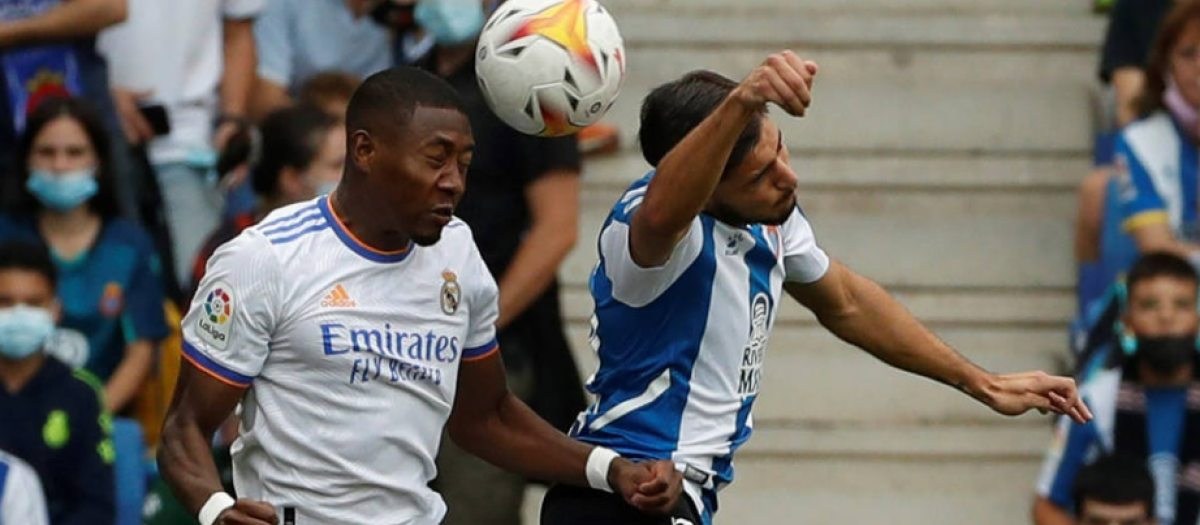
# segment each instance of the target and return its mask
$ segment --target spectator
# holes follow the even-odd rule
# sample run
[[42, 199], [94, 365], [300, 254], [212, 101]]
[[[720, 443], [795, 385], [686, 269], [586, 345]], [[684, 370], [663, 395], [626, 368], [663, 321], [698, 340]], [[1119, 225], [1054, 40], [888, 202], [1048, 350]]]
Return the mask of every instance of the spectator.
[[1148, 68], [1145, 88], [1138, 102], [1139, 113], [1145, 118], [1123, 129], [1117, 138], [1116, 153], [1123, 227], [1134, 239], [1140, 252], [1167, 250], [1185, 257], [1200, 259], [1198, 239], [1200, 224], [1197, 219], [1197, 138], [1200, 134], [1196, 108], [1200, 108], [1200, 2], [1189, 0], [1178, 4], [1165, 21], [1152, 53]]
[[[0, 173], [11, 173], [23, 159], [12, 158], [28, 114], [47, 96], [81, 96], [100, 110], [106, 130], [115, 135], [120, 129], [108, 90], [108, 74], [106, 62], [95, 50], [94, 39], [101, 30], [123, 20], [127, 13], [126, 0], [24, 0], [0, 2], [0, 86], [0, 123]], [[137, 215], [134, 180], [127, 178], [130, 162], [125, 145], [113, 143], [112, 159], [120, 167], [119, 204], [121, 213], [134, 219]], [[12, 188], [4, 187], [5, 192], [11, 192]]]
[[[114, 475], [112, 468], [114, 450], [110, 437], [112, 420], [105, 410], [99, 381], [84, 370], [73, 371], [64, 364], [45, 355], [42, 349], [63, 309], [56, 297], [56, 270], [44, 246], [25, 242], [0, 243], [0, 385], [0, 421], [0, 448], [28, 462], [40, 477], [45, 493], [51, 523], [55, 525], [101, 525], [113, 523], [115, 515]], [[5, 524], [30, 522], [4, 520]]]
[[[1117, 274], [1126, 270], [1137, 252], [1120, 232], [1119, 228], [1106, 227], [1106, 221], [1113, 222], [1115, 217], [1105, 217], [1107, 202], [1115, 202], [1115, 195], [1109, 195], [1113, 169], [1111, 162], [1112, 136], [1106, 133], [1097, 139], [1097, 168], [1086, 177], [1079, 190], [1079, 201], [1075, 243], [1076, 259], [1080, 266], [1080, 309], [1084, 308], [1110, 285]], [[1122, 127], [1134, 121], [1137, 116], [1135, 101], [1145, 81], [1145, 68], [1155, 36], [1163, 19], [1171, 8], [1172, 0], [1119, 0], [1112, 11], [1101, 54], [1099, 74], [1101, 80], [1112, 86], [1115, 97], [1117, 126]]]
[[[488, 108], [476, 80], [473, 58], [476, 38], [483, 22], [480, 4], [474, 5], [480, 16], [464, 15], [478, 22], [463, 36], [447, 29], [452, 23], [431, 23], [418, 3], [417, 18], [439, 43], [417, 64], [445, 78], [459, 93], [473, 130], [476, 142], [467, 188], [455, 213], [473, 229], [482, 257], [499, 284], [498, 338], [504, 353], [510, 388], [550, 423], [565, 431], [585, 404], [577, 369], [564, 336], [555, 274], [575, 243], [578, 228], [580, 157], [573, 137], [546, 139], [522, 135], [500, 121]], [[484, 463], [445, 440], [438, 458], [438, 488], [451, 510], [445, 524], [518, 524], [525, 480]], [[444, 6], [428, 6], [441, 16], [457, 16]]]
[[194, 262], [190, 289], [195, 290], [204, 274], [208, 259], [219, 246], [232, 239], [276, 208], [329, 193], [341, 178], [346, 154], [344, 129], [338, 119], [313, 106], [302, 104], [279, 110], [267, 117], [261, 126], [262, 144], [261, 156], [251, 171], [253, 188], [259, 196], [260, 207], [254, 212], [240, 215], [227, 222], [210, 235]]
[[[112, 94], [118, 108], [124, 132], [130, 143], [146, 145], [148, 157], [157, 177], [172, 245], [175, 277], [185, 284], [190, 274], [190, 265], [206, 235], [220, 223], [223, 200], [213, 177], [209, 176], [228, 140], [246, 120], [247, 108], [255, 77], [256, 57], [252, 25], [267, 0], [191, 0], [179, 3], [156, 0], [130, 0], [130, 17], [125, 23], [104, 33], [99, 42], [112, 67]], [[145, 106], [162, 106], [170, 130], [158, 135], [140, 109]]]
[[1155, 525], [1157, 521], [1154, 515], [1155, 488], [1151, 475], [1144, 462], [1136, 458], [1109, 455], [1102, 458], [1080, 470], [1074, 486], [1075, 514], [1080, 525]]
[[255, 116], [264, 116], [274, 110], [289, 105], [303, 83], [321, 72], [337, 70], [362, 78], [392, 66], [391, 31], [366, 16], [378, 0], [269, 0], [266, 10], [254, 28], [259, 58], [258, 77], [253, 105]]
[[48, 525], [48, 515], [43, 490], [37, 475], [29, 465], [20, 459], [0, 450], [0, 523], [16, 523], [30, 525]]
[[1197, 362], [1200, 315], [1197, 311], [1198, 278], [1195, 269], [1186, 261], [1168, 252], [1143, 255], [1132, 267], [1127, 278], [1128, 296], [1114, 350], [1108, 354], [1111, 367], [1095, 374], [1079, 388], [1096, 418], [1081, 427], [1064, 419], [1058, 427], [1055, 443], [1045, 461], [1034, 507], [1035, 522], [1040, 525], [1075, 524], [1068, 510], [1073, 508], [1071, 488], [1081, 467], [1100, 453], [1126, 454], [1146, 461], [1154, 477], [1157, 504], [1155, 512], [1162, 525], [1196, 523], [1200, 512], [1200, 485], [1190, 481], [1200, 469], [1200, 406], [1191, 401], [1200, 398], [1200, 367]]
[[1124, 126], [1132, 122], [1138, 115], [1135, 102], [1145, 82], [1145, 68], [1157, 33], [1162, 22], [1172, 7], [1174, 0], [1118, 0], [1112, 11], [1102, 47], [1099, 74], [1102, 81], [1112, 85], [1116, 94], [1116, 117], [1118, 126]]
[[110, 410], [120, 412], [137, 393], [151, 370], [156, 342], [167, 334], [159, 263], [146, 232], [116, 215], [112, 188], [113, 174], [106, 135], [94, 113], [75, 99], [49, 99], [33, 112], [17, 153], [26, 161], [16, 173], [22, 189], [14, 216], [0, 216], [0, 241], [16, 238], [41, 241], [50, 248], [59, 272], [64, 309], [62, 325], [86, 335], [85, 368], [105, 382], [105, 395]]
[[299, 89], [299, 102], [317, 107], [341, 121], [345, 120], [345, 113], [352, 95], [361, 83], [361, 79], [349, 74], [336, 71], [330, 71], [315, 75], [305, 82]]

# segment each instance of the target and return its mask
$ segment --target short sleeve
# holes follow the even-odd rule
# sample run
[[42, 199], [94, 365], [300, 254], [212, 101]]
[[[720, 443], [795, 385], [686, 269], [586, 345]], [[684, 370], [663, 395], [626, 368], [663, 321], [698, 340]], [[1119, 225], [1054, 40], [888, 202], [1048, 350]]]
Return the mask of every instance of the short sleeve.
[[42, 486], [34, 470], [22, 461], [11, 456], [0, 457], [0, 470], [4, 471], [0, 477], [0, 523], [6, 523], [29, 525], [48, 525], [48, 514]]
[[1121, 221], [1121, 226], [1124, 231], [1131, 232], [1145, 225], [1169, 222], [1166, 204], [1145, 168], [1129, 146], [1123, 136], [1118, 136], [1116, 144], [1115, 166], [1118, 185]]
[[1135, 15], [1133, 11], [1140, 8], [1136, 3], [1145, 0], [1118, 0], [1112, 10], [1102, 47], [1099, 75], [1103, 82], [1111, 82], [1112, 74], [1117, 70], [1124, 67], [1134, 67], [1143, 68], [1147, 58], [1147, 51], [1139, 42]]
[[184, 357], [203, 371], [221, 381], [235, 386], [246, 387], [259, 374], [268, 355], [270, 339], [279, 317], [279, 301], [280, 265], [270, 246], [258, 231], [251, 228], [217, 250], [209, 261], [207, 271], [198, 288], [182, 324]]
[[163, 283], [163, 271], [160, 259], [146, 237], [143, 242], [139, 242], [138, 259], [127, 292], [127, 302], [122, 314], [122, 323], [126, 341], [150, 340], [155, 341], [165, 338], [169, 333], [164, 310], [165, 294]]
[[582, 169], [578, 144], [574, 136], [565, 137], [547, 138], [535, 137], [514, 132], [522, 154], [522, 172], [518, 175], [525, 185], [549, 173], [560, 170], [578, 172]]
[[619, 199], [600, 235], [599, 249], [603, 271], [612, 284], [612, 298], [635, 308], [647, 305], [668, 289], [691, 265], [700, 255], [704, 247], [706, 226], [702, 217], [696, 217], [683, 237], [676, 245], [665, 263], [654, 267], [642, 267], [633, 260], [630, 247], [632, 218], [642, 204], [648, 185], [632, 187]]
[[224, 18], [234, 20], [245, 20], [255, 18], [261, 14], [265, 7], [268, 0], [224, 0], [222, 7], [222, 14]]
[[499, 350], [495, 324], [498, 317], [498, 287], [493, 277], [487, 268], [474, 244], [472, 242], [467, 267], [471, 280], [463, 281], [473, 288], [469, 292], [469, 311], [470, 315], [467, 340], [464, 345], [462, 361], [471, 361], [484, 358]]
[[294, 51], [288, 11], [289, 0], [266, 0], [266, 7], [254, 23], [254, 31], [258, 63], [258, 75], [263, 78], [286, 88], [290, 86], [293, 73], [292, 63]]
[[800, 209], [795, 207], [792, 214], [782, 226], [781, 231], [783, 237], [784, 253], [785, 281], [805, 284], [815, 282], [823, 277], [828, 269], [830, 263], [828, 255], [818, 246], [813, 229]]

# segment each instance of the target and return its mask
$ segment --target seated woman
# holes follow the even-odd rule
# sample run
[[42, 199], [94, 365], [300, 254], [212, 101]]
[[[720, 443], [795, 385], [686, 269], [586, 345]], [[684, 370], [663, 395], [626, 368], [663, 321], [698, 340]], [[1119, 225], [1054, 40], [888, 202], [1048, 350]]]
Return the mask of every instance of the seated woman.
[[108, 409], [117, 413], [126, 407], [141, 387], [153, 366], [156, 341], [167, 335], [160, 263], [148, 234], [134, 224], [117, 216], [110, 150], [104, 129], [94, 112], [77, 100], [57, 98], [43, 101], [30, 116], [17, 153], [22, 161], [15, 174], [20, 186], [12, 213], [0, 216], [0, 241], [14, 239], [37, 240], [49, 247], [59, 274], [59, 294], [63, 309], [61, 327], [77, 331], [86, 337], [87, 345], [64, 359], [84, 367], [102, 380]]
[[1195, 265], [1200, 262], [1200, 221], [1198, 216], [1197, 173], [1200, 163], [1197, 146], [1200, 134], [1200, 3], [1185, 2], [1177, 5], [1163, 23], [1148, 63], [1145, 87], [1137, 104], [1141, 119], [1122, 129], [1116, 140], [1116, 176], [1122, 228], [1133, 237], [1139, 252], [1168, 251], [1189, 259]]

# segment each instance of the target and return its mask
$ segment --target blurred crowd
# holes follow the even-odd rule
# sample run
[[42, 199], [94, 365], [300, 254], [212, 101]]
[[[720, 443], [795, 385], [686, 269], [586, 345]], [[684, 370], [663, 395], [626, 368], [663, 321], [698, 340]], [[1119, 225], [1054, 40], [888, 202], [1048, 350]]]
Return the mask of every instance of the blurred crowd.
[[[0, 387], [0, 523], [107, 524], [195, 524], [157, 478], [151, 458], [180, 362], [178, 320], [214, 251], [275, 208], [335, 192], [345, 157], [344, 111], [360, 80], [398, 63], [424, 68], [446, 79], [463, 97], [477, 141], [470, 184], [456, 214], [468, 222], [500, 290], [500, 337], [511, 387], [548, 421], [565, 430], [585, 403], [564, 333], [555, 273], [577, 240], [581, 157], [609, 152], [618, 145], [614, 128], [598, 124], [571, 138], [538, 139], [516, 133], [490, 113], [475, 80], [473, 44], [496, 0], [4, 0], [0, 6]], [[1096, 419], [1087, 425], [1059, 422], [1036, 487], [1032, 520], [1038, 524], [1200, 524], [1200, 148], [1200, 0], [1117, 0], [1097, 3], [1110, 17], [1099, 64], [1106, 120], [1096, 133], [1095, 167], [1080, 186], [1075, 248], [1078, 269], [1078, 313], [1070, 331], [1075, 372]], [[489, 466], [444, 441], [436, 484], [451, 509], [446, 524], [517, 524], [526, 481]], [[225, 459], [238, 429], [231, 419], [212, 446]]]
[[[584, 406], [583, 390], [564, 335], [555, 274], [577, 239], [581, 156], [609, 152], [618, 145], [615, 128], [597, 124], [574, 137], [543, 139], [521, 135], [500, 122], [487, 108], [474, 74], [474, 43], [496, 0], [4, 0], [0, 6], [0, 342], [0, 523], [105, 525], [196, 523], [157, 478], [152, 454], [180, 364], [179, 320], [214, 251], [275, 208], [336, 192], [345, 156], [344, 111], [361, 79], [398, 64], [422, 67], [448, 80], [465, 102], [477, 141], [470, 186], [456, 213], [473, 228], [482, 256], [499, 283], [501, 312], [498, 325], [511, 387], [547, 420], [565, 430]], [[526, 481], [492, 468], [445, 441], [436, 484], [453, 510], [446, 523], [517, 524]], [[213, 444], [216, 457], [227, 460], [238, 424], [231, 418]]]
[[1036, 485], [1032, 519], [1039, 525], [1096, 524], [1192, 524], [1200, 521], [1200, 304], [1197, 300], [1200, 260], [1200, 156], [1200, 2], [1193, 0], [1117, 0], [1107, 3], [1110, 17], [1100, 56], [1099, 78], [1104, 86], [1102, 121], [1096, 132], [1094, 168], [1080, 184], [1075, 239], [1078, 272], [1076, 317], [1071, 328], [1070, 345], [1081, 392], [1097, 418], [1085, 425], [1059, 421]]

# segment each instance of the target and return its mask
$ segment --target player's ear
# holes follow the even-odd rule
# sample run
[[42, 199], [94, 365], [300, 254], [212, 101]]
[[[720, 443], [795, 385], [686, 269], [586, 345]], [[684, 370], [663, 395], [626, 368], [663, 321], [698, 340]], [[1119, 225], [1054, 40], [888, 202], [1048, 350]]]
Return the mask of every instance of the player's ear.
[[369, 171], [371, 163], [377, 151], [376, 145], [374, 140], [370, 133], [365, 130], [360, 129], [354, 131], [350, 138], [350, 148], [349, 153], [350, 159], [354, 166], [360, 171], [365, 172]]

